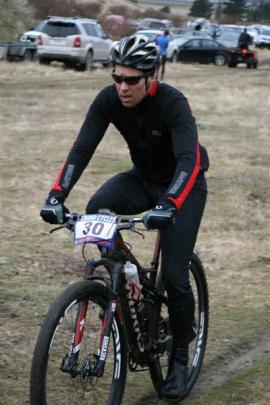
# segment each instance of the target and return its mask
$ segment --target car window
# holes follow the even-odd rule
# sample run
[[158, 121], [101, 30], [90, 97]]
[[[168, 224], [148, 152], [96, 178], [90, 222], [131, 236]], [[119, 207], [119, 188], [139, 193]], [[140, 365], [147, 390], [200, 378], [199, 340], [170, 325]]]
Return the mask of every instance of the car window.
[[202, 41], [202, 47], [206, 49], [210, 49], [217, 48], [219, 47], [217, 43], [213, 41], [205, 39], [203, 40]]
[[102, 36], [103, 38], [105, 34], [104, 33], [101, 28], [97, 25], [96, 26], [97, 35], [102, 38]]
[[163, 23], [159, 22], [150, 22], [148, 26], [150, 27], [148, 28], [156, 29], [154, 28], [159, 29], [165, 28], [165, 25]]
[[83, 23], [83, 27], [84, 27], [86, 31], [89, 36], [95, 36], [95, 37], [97, 36], [96, 27], [95, 28], [94, 24], [87, 23]]
[[152, 32], [143, 31], [139, 31], [136, 33], [141, 34], [147, 36], [149, 38], [154, 40], [157, 36], [157, 35], [161, 35], [160, 34], [159, 32], [154, 33]]
[[36, 31], [42, 31], [44, 27], [46, 24], [46, 22], [44, 21], [40, 22], [34, 29]]
[[262, 35], [265, 35], [270, 36], [270, 30], [264, 29], [262, 29], [261, 32]]
[[48, 21], [48, 22], [44, 28], [43, 31], [44, 32], [48, 35], [52, 37], [66, 37], [72, 35], [77, 35], [80, 33], [78, 28], [74, 23], [70, 22], [65, 22], [57, 21], [59, 22]]
[[199, 39], [195, 39], [190, 41], [186, 44], [188, 47], [189, 48], [197, 48], [201, 47], [201, 40]]

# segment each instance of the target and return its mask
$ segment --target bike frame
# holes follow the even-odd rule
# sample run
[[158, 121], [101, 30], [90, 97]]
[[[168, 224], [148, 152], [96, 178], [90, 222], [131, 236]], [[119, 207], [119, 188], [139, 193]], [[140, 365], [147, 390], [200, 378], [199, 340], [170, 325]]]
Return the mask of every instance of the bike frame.
[[[99, 344], [98, 359], [94, 369], [88, 370], [90, 374], [98, 377], [102, 377], [104, 372], [113, 320], [115, 316], [121, 317], [118, 298], [121, 285], [121, 277], [123, 274], [123, 263], [128, 260], [136, 264], [140, 276], [141, 284], [147, 288], [154, 285], [156, 280], [160, 257], [160, 233], [158, 230], [155, 243], [153, 255], [150, 268], [143, 268], [131, 252], [127, 245], [125, 244], [119, 230], [117, 236], [115, 243], [115, 247], [113, 251], [101, 251], [101, 260], [87, 262], [86, 279], [91, 280], [100, 279], [106, 282], [109, 291], [108, 304], [108, 309], [103, 319]], [[82, 302], [78, 311], [74, 332], [71, 350], [68, 357], [68, 364], [61, 366], [62, 371], [67, 372], [76, 373], [76, 366], [80, 351], [80, 347], [83, 337], [85, 323], [89, 304], [87, 299]], [[128, 339], [134, 349], [141, 354], [145, 351], [136, 311], [132, 307], [129, 291], [125, 290], [123, 293], [127, 301], [121, 306], [130, 309], [124, 313], [125, 321], [131, 325], [131, 328], [127, 328], [129, 334]], [[109, 269], [111, 280], [110, 286], [102, 277], [93, 276], [95, 270], [99, 265], [104, 265], [107, 270]], [[160, 303], [166, 299], [159, 293]], [[149, 279], [145, 274], [150, 274]]]

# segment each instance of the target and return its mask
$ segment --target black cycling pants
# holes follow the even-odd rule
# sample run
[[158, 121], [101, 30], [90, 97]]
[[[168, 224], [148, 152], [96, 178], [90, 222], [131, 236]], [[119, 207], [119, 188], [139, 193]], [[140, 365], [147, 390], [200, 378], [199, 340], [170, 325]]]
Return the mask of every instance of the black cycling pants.
[[[166, 228], [161, 231], [161, 253], [162, 257], [161, 266], [162, 275], [164, 283], [168, 296], [170, 321], [174, 340], [174, 345], [181, 346], [188, 344], [194, 337], [193, 327], [194, 313], [194, 296], [189, 281], [189, 265], [195, 244], [200, 223], [203, 213], [206, 200], [207, 188], [205, 178], [203, 173], [199, 173], [195, 184], [178, 213], [176, 214], [175, 223], [169, 224]], [[167, 188], [156, 184], [150, 184], [145, 181], [135, 168], [127, 172], [118, 174], [109, 180], [93, 195], [88, 204], [86, 210], [88, 214], [95, 213], [101, 208], [106, 208], [111, 210], [118, 214], [127, 215], [135, 215], [148, 210], [154, 207]]]

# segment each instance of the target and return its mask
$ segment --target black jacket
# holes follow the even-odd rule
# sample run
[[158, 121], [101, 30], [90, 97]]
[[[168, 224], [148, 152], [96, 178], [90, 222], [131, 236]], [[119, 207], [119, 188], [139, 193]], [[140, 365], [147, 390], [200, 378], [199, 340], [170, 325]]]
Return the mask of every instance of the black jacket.
[[192, 187], [200, 170], [207, 170], [209, 164], [206, 150], [199, 144], [195, 121], [192, 115], [188, 102], [182, 93], [167, 84], [154, 82], [147, 96], [135, 108], [127, 108], [122, 105], [118, 96], [115, 85], [110, 85], [101, 90], [92, 103], [76, 140], [60, 173], [51, 191], [63, 200], [67, 197], [71, 189], [77, 181], [90, 160], [96, 148], [103, 137], [109, 124], [112, 123], [119, 131], [124, 138], [128, 145], [132, 162], [139, 171], [146, 182], [153, 182], [168, 187], [164, 198], [169, 198], [179, 209]]

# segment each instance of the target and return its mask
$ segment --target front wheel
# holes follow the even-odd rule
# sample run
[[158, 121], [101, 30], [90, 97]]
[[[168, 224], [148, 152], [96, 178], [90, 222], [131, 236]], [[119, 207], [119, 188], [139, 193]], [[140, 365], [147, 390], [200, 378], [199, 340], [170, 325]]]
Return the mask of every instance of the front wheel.
[[[109, 405], [120, 404], [124, 391], [127, 369], [125, 333], [120, 318], [116, 315], [113, 321], [107, 358], [103, 377], [94, 376], [91, 372], [97, 363], [100, 353], [99, 343], [103, 320], [106, 315], [108, 291], [104, 286], [96, 282], [84, 281], [71, 286], [58, 297], [49, 310], [39, 334], [34, 352], [32, 364], [30, 390], [31, 405], [57, 405], [61, 404], [74, 405], [105, 403]], [[76, 323], [84, 329], [81, 343], [71, 349]], [[80, 322], [76, 322], [83, 305], [86, 312], [86, 318]]]
[[[184, 399], [190, 392], [197, 380], [201, 368], [206, 347], [208, 331], [209, 308], [208, 299], [208, 288], [205, 273], [201, 262], [197, 255], [193, 254], [190, 266], [190, 279], [195, 301], [195, 308], [194, 329], [196, 336], [194, 340], [190, 343], [189, 348], [188, 380], [187, 389], [180, 399]], [[152, 366], [150, 364], [150, 372], [153, 383], [157, 391], [158, 392], [166, 377], [170, 355], [172, 348], [172, 339], [167, 308], [164, 304], [161, 306], [160, 321], [160, 342], [164, 342], [162, 353], [159, 354]], [[157, 286], [160, 291], [164, 292], [164, 290], [161, 275], [160, 273], [157, 282]]]
[[172, 57], [171, 58], [171, 62], [176, 63], [178, 60], [178, 56], [176, 51], [174, 51]]

